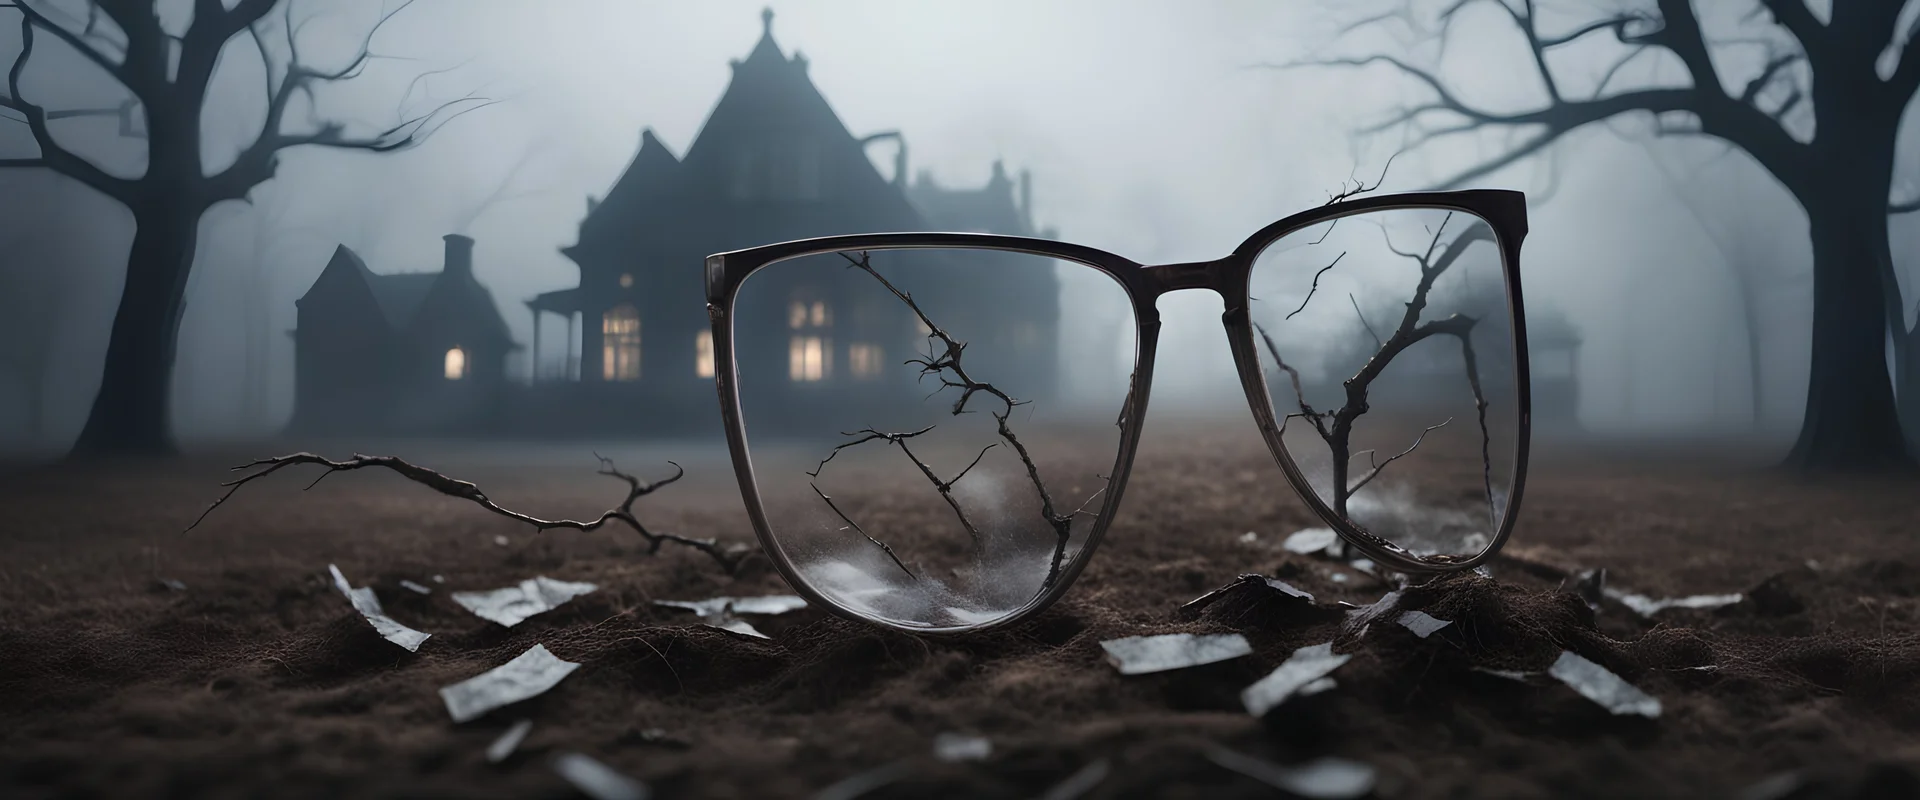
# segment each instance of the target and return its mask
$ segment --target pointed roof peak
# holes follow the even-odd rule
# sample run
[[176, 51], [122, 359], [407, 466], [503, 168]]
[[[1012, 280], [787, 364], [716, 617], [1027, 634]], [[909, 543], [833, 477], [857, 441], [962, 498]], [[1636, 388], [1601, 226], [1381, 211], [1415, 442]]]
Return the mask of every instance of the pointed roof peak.
[[763, 63], [782, 64], [788, 63], [786, 57], [773, 37], [772, 24], [774, 11], [768, 6], [761, 13], [763, 28], [762, 35], [754, 48], [744, 61], [736, 61], [734, 65]]

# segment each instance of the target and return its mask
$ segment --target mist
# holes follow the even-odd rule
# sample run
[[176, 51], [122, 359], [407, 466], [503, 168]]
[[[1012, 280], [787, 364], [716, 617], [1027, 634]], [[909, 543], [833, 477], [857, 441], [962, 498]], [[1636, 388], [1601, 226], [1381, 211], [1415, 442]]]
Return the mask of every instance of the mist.
[[[1417, 190], [1494, 152], [1499, 137], [1427, 148], [1390, 160], [1402, 141], [1354, 133], [1420, 98], [1418, 86], [1388, 69], [1267, 68], [1322, 55], [1337, 26], [1336, 3], [1207, 2], [735, 2], [421, 0], [384, 27], [373, 49], [392, 56], [317, 101], [328, 116], [383, 128], [404, 103], [474, 94], [496, 102], [445, 123], [420, 148], [384, 155], [308, 149], [289, 153], [250, 204], [224, 204], [207, 215], [190, 284], [174, 383], [174, 430], [187, 443], [271, 436], [292, 415], [295, 306], [341, 244], [354, 249], [375, 273], [438, 271], [446, 233], [475, 238], [474, 275], [489, 288], [517, 343], [534, 341], [529, 297], [576, 285], [579, 270], [559, 250], [575, 241], [590, 198], [604, 198], [650, 130], [683, 156], [730, 80], [729, 60], [744, 58], [761, 34], [760, 9], [772, 6], [774, 38], [810, 61], [809, 76], [854, 136], [898, 129], [910, 148], [909, 171], [957, 188], [984, 185], [994, 161], [1032, 173], [1034, 216], [1061, 237], [1151, 264], [1218, 258], [1268, 222], [1320, 204], [1352, 181], [1385, 177], [1380, 191]], [[1807, 398], [1812, 281], [1806, 217], [1792, 197], [1744, 153], [1709, 139], [1655, 136], [1650, 121], [1625, 118], [1571, 134], [1545, 152], [1473, 182], [1533, 194], [1523, 282], [1531, 314], [1560, 313], [1582, 339], [1577, 365], [1579, 428], [1590, 435], [1624, 437], [1703, 433], [1790, 442]], [[133, 231], [128, 212], [72, 180], [39, 170], [0, 169], [0, 446], [12, 451], [57, 451], [77, 437], [96, 389]], [[1157, 413], [1245, 413], [1213, 294], [1186, 291], [1166, 297], [1153, 402]], [[1537, 101], [1542, 88], [1510, 66], [1527, 56], [1512, 28], [1483, 12], [1457, 29], [1446, 67], [1464, 96], [1501, 108]], [[229, 161], [260, 123], [259, 71], [237, 39], [204, 118], [210, 169]], [[113, 84], [58, 47], [43, 44], [22, 89], [47, 107], [113, 105]], [[334, 3], [313, 26], [313, 59], [357, 46], [378, 5]], [[60, 128], [68, 145], [122, 175], [144, 167], [108, 121]], [[1893, 254], [1906, 298], [1920, 285], [1920, 213], [1893, 218]], [[1915, 127], [1911, 108], [1901, 130], [1895, 193], [1919, 191]], [[1555, 68], [1598, 78], [1618, 53], [1601, 46], [1570, 50]], [[1652, 85], [1679, 67], [1651, 58], [1617, 77], [1620, 86]], [[24, 126], [2, 122], [0, 156], [33, 152]], [[539, 355], [553, 361], [568, 347], [549, 320]], [[1101, 334], [1065, 334], [1069, 356], [1101, 346]], [[508, 357], [508, 376], [525, 381], [531, 364], [525, 349]], [[882, 176], [893, 177], [892, 148], [869, 152]], [[0, 52], [16, 52], [17, 33], [0, 33]]]

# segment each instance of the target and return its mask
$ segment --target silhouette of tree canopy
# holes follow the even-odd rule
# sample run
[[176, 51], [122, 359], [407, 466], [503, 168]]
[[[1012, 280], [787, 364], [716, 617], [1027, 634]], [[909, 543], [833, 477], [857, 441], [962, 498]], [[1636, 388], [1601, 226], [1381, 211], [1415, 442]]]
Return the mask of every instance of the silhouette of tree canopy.
[[[325, 10], [337, 10], [336, 0], [296, 7], [296, 0], [193, 0], [189, 21], [176, 25], [173, 4], [154, 0], [96, 0], [64, 6], [45, 0], [9, 0], [0, 7], [19, 16], [19, 45], [7, 72], [0, 117], [26, 126], [38, 149], [37, 155], [0, 157], [0, 168], [45, 168], [71, 178], [127, 206], [137, 226], [99, 390], [76, 453], [170, 453], [169, 396], [179, 328], [202, 215], [215, 204], [247, 200], [250, 190], [274, 177], [281, 152], [310, 147], [387, 153], [415, 146], [442, 123], [489, 102], [472, 96], [435, 104], [421, 114], [401, 114], [397, 122], [362, 132], [317, 113], [317, 89], [352, 82], [377, 56], [370, 47], [377, 32], [411, 3], [405, 1], [384, 11], [343, 64], [322, 67], [302, 57], [302, 28]], [[231, 45], [245, 38], [265, 73], [262, 122], [257, 133], [226, 168], [209, 172], [203, 153], [203, 116], [211, 87]], [[73, 53], [123, 87], [127, 99], [115, 107], [53, 109], [23, 92], [23, 78], [44, 38]], [[119, 116], [121, 133], [144, 140], [147, 168], [137, 178], [116, 175], [66, 146], [52, 123], [68, 118]]]
[[[1361, 29], [1411, 34], [1415, 42], [1437, 46], [1426, 64], [1409, 47], [1279, 65], [1390, 69], [1421, 86], [1431, 99], [1403, 107], [1365, 133], [1401, 132], [1412, 150], [1450, 138], [1501, 130], [1520, 135], [1517, 142], [1441, 181], [1446, 188], [1471, 183], [1546, 150], [1568, 132], [1625, 115], [1650, 115], [1662, 136], [1714, 137], [1744, 151], [1798, 200], [1808, 217], [1814, 257], [1812, 366], [1802, 431], [1787, 460], [1806, 469], [1913, 465], [1901, 428], [1920, 432], [1920, 324], [1909, 328], [1888, 241], [1888, 215], [1920, 209], [1920, 198], [1891, 198], [1896, 139], [1900, 120], [1920, 86], [1920, 12], [1905, 0], [1836, 0], [1825, 19], [1801, 0], [1761, 0], [1746, 8], [1715, 2], [1712, 19], [1701, 14], [1710, 4], [1676, 0], [1630, 3], [1616, 13], [1555, 9], [1561, 24], [1543, 24], [1537, 0], [1391, 0], [1341, 4], [1346, 17], [1341, 40]], [[1513, 111], [1475, 104], [1448, 81], [1436, 64], [1462, 19], [1483, 7], [1494, 10], [1525, 45], [1525, 79], [1538, 83], [1538, 100]], [[1658, 57], [1680, 64], [1684, 78], [1634, 88], [1614, 89], [1626, 65]], [[1561, 53], [1591, 49], [1610, 36], [1616, 56], [1598, 76], [1574, 76]], [[1885, 365], [1889, 337], [1897, 366], [1891, 381]], [[1590, 92], [1570, 91], [1575, 83], [1591, 84]]]

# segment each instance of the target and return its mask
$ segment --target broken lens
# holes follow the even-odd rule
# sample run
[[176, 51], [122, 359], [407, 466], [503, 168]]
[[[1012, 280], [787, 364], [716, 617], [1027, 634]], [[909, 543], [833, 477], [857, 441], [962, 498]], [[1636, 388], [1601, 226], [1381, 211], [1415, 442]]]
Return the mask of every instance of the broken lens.
[[1251, 334], [1284, 453], [1335, 521], [1420, 556], [1474, 557], [1491, 544], [1505, 515], [1519, 456], [1520, 412], [1513, 318], [1500, 248], [1488, 223], [1470, 213], [1438, 208], [1396, 208], [1341, 217], [1285, 235], [1259, 253], [1249, 277]]
[[1135, 361], [1137, 328], [1125, 288], [1100, 270], [1043, 255], [982, 249], [897, 249], [818, 254], [777, 262], [752, 273], [739, 288], [731, 317], [738, 395], [759, 496], [776, 548], [811, 589], [850, 611], [913, 628], [940, 629], [988, 624], [1024, 608], [1054, 586], [1083, 550], [1106, 498], [1121, 442], [1119, 419]]

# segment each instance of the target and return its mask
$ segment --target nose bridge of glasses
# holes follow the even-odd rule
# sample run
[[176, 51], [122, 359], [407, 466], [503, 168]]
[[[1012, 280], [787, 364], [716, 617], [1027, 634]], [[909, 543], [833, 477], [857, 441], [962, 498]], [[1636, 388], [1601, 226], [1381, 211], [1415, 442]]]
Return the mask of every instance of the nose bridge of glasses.
[[1154, 296], [1174, 291], [1190, 289], [1211, 289], [1224, 295], [1225, 275], [1231, 264], [1231, 257], [1207, 261], [1189, 262], [1145, 266], [1143, 270], [1150, 293]]

